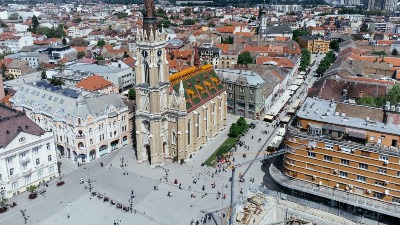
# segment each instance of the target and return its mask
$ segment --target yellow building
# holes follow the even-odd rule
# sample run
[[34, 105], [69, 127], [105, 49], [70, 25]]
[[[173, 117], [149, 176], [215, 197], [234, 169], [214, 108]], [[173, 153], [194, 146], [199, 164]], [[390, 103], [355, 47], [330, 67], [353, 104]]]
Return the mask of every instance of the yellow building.
[[307, 49], [312, 53], [327, 53], [330, 49], [330, 41], [320, 36], [315, 35], [313, 36], [309, 36], [303, 35], [298, 38], [298, 43], [301, 48], [303, 48]]
[[[400, 107], [394, 107], [386, 106], [385, 110], [381, 109], [311, 98], [307, 98], [298, 112], [294, 121], [289, 127], [285, 142], [286, 151], [283, 162], [283, 176], [276, 180], [283, 185], [294, 190], [328, 199], [332, 206], [346, 205], [346, 208], [351, 208], [356, 213], [373, 215], [377, 220], [381, 215], [397, 216], [397, 210], [400, 210], [400, 130], [395, 122], [400, 118]], [[291, 182], [281, 182], [286, 179]]]

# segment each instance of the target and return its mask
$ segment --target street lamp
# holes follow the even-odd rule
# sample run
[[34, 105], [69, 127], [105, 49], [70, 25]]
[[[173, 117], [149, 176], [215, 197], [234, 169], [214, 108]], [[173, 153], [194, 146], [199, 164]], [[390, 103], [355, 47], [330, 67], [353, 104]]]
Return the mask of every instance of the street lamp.
[[133, 190], [131, 190], [130, 205], [130, 210], [132, 214], [133, 208], [133, 200], [135, 197]]

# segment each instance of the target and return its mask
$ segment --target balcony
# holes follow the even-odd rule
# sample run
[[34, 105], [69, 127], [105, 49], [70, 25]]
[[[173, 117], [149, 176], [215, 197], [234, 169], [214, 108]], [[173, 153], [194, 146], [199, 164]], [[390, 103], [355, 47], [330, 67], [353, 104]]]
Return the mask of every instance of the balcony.
[[385, 154], [389, 154], [400, 157], [400, 149], [393, 147], [385, 146], [376, 144], [366, 143], [360, 139], [356, 140], [352, 138], [345, 134], [344, 135], [334, 136], [330, 134], [326, 134], [314, 135], [293, 126], [288, 126], [287, 135], [293, 137], [297, 137], [308, 140], [327, 143], [334, 145], [343, 146], [344, 148], [357, 149], [375, 152]]
[[30, 158], [26, 156], [22, 157], [21, 156], [19, 160], [21, 164], [26, 164], [30, 162]]
[[85, 135], [81, 134], [77, 134], [76, 137], [76, 139], [85, 139]]
[[285, 187], [300, 191], [344, 203], [358, 207], [366, 209], [395, 217], [398, 217], [398, 212], [400, 212], [400, 206], [379, 200], [365, 197], [347, 192], [326, 187], [321, 185], [317, 185], [309, 182], [298, 180], [287, 176], [273, 164], [270, 165], [269, 171], [272, 179], [279, 184]]

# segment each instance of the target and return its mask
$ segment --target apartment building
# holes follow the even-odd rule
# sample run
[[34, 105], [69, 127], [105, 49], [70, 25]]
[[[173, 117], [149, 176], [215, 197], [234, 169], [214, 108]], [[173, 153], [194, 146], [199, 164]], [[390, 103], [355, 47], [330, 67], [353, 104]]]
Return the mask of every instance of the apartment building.
[[311, 53], [327, 53], [330, 49], [330, 41], [327, 39], [321, 36], [317, 35], [311, 36], [307, 35], [303, 35], [298, 38], [299, 47], [308, 49]]
[[4, 197], [9, 198], [20, 193], [26, 191], [27, 186], [36, 185], [45, 182], [58, 176], [58, 171], [54, 141], [54, 137], [51, 131], [46, 131], [41, 128], [31, 120], [23, 113], [0, 104], [0, 183], [0, 197]]
[[298, 112], [291, 126], [289, 126], [285, 143], [286, 152], [284, 157], [283, 172], [287, 178], [293, 179], [292, 184], [287, 183], [282, 185], [304, 192], [329, 199], [332, 206], [344, 205], [354, 213], [374, 215], [378, 219], [383, 215], [397, 216], [397, 212], [400, 208], [400, 128], [400, 107], [388, 104], [382, 109], [312, 98], [307, 98]]
[[91, 93], [84, 96], [81, 92], [68, 88], [63, 88], [49, 84], [46, 80], [42, 80], [34, 83], [23, 84], [10, 100], [14, 108], [21, 111], [25, 111], [27, 116], [34, 121], [43, 129], [47, 131], [52, 130], [54, 134], [56, 147], [60, 154], [75, 161], [84, 162], [92, 161], [121, 147], [131, 143], [131, 137], [130, 112], [128, 107], [118, 95], [114, 93], [106, 94], [108, 95]]
[[264, 101], [265, 99], [263, 91], [266, 83], [260, 75], [252, 71], [243, 70], [227, 69], [215, 69], [215, 71], [219, 77], [226, 88], [227, 96], [227, 107], [228, 113], [235, 115], [241, 116], [246, 118], [257, 119], [261, 116], [264, 111]]

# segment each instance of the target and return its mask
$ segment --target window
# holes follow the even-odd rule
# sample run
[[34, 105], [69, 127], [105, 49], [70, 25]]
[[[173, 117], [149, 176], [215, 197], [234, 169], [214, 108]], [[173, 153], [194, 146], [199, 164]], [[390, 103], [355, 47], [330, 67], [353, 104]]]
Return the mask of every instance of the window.
[[387, 170], [383, 168], [378, 168], [377, 171], [379, 173], [386, 174], [387, 172]]
[[41, 179], [43, 176], [43, 170], [39, 170], [41, 171], [38, 171], [37, 176], [38, 174], [38, 179]]
[[329, 144], [325, 144], [325, 148], [328, 149], [333, 150], [333, 145]]
[[370, 152], [365, 151], [361, 151], [361, 156], [370, 157]]
[[200, 114], [197, 114], [196, 117], [196, 122], [197, 126], [196, 130], [197, 138], [201, 137], [200, 136]]
[[254, 89], [250, 89], [250, 94], [254, 94]]
[[239, 96], [239, 100], [243, 100], [242, 101], [244, 100], [244, 96], [240, 95]]
[[249, 101], [252, 102], [253, 102], [253, 98], [250, 97]]
[[14, 190], [18, 189], [18, 185], [19, 187], [18, 182], [19, 181], [16, 181], [12, 183], [12, 190]]
[[308, 156], [310, 157], [314, 157], [315, 159], [316, 155], [315, 152], [308, 152]]
[[54, 173], [54, 166], [52, 166], [48, 168], [49, 175], [50, 174]]
[[9, 171], [10, 176], [12, 176], [14, 172], [14, 168], [11, 168]]
[[370, 138], [370, 141], [374, 141], [375, 139], [374, 135], [373, 137], [372, 135]]
[[348, 176], [347, 172], [340, 171], [339, 176], [342, 177], [347, 177]]
[[243, 87], [239, 87], [239, 92], [243, 93], [244, 92], [244, 88]]
[[46, 149], [49, 150], [50, 150], [50, 143], [47, 143], [46, 145]]
[[377, 180], [376, 179], [375, 184], [380, 186], [384, 186], [384, 182], [382, 181]]
[[324, 160], [327, 161], [332, 161], [332, 156], [324, 155]]
[[368, 169], [368, 165], [363, 163], [359, 163], [359, 168], [364, 169]]
[[40, 163], [40, 158], [37, 158], [36, 161], [36, 165], [39, 165]]
[[379, 155], [379, 160], [382, 161], [389, 161], [389, 157], [385, 155]]
[[188, 120], [187, 129], [187, 137], [188, 139], [187, 138], [188, 144], [189, 146], [191, 143], [191, 119]]
[[228, 85], [228, 89], [231, 90], [232, 90], [232, 85]]
[[357, 180], [362, 182], [366, 182], [366, 178], [363, 176], [357, 175]]
[[381, 199], [383, 198], [383, 194], [378, 192], [373, 192], [373, 197]]
[[50, 155], [48, 155], [48, 160], [49, 162], [52, 161], [52, 156]]
[[171, 140], [172, 144], [176, 144], [176, 133], [174, 132], [172, 132], [171, 137], [172, 135], [171, 139], [173, 140]]
[[29, 175], [30, 176], [26, 176], [24, 177], [25, 183], [25, 185], [27, 185], [31, 183], [31, 176]]
[[232, 93], [228, 93], [228, 98], [233, 98], [233, 94]]
[[392, 202], [395, 203], [400, 204], [400, 198], [396, 197], [392, 197]]

